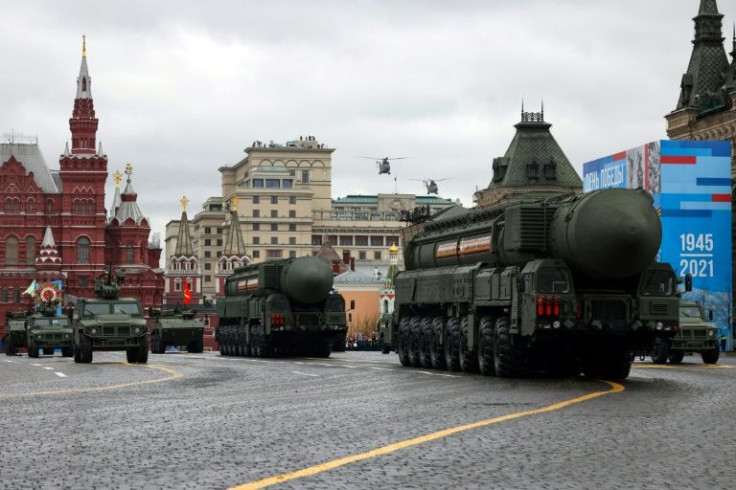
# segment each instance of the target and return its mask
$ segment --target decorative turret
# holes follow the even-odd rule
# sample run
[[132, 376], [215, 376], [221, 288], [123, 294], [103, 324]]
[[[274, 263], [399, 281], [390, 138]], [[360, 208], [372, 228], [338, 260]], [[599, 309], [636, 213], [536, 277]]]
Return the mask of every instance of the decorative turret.
[[676, 110], [692, 107], [702, 110], [707, 110], [722, 104], [721, 88], [723, 84], [722, 77], [729, 65], [723, 43], [722, 26], [723, 15], [719, 13], [715, 0], [701, 0], [698, 15], [693, 18], [695, 25], [695, 33], [693, 41], [693, 49], [687, 71], [681, 78], [681, 90], [677, 105]]
[[122, 201], [121, 199], [120, 186], [123, 174], [118, 170], [113, 174], [113, 178], [115, 183], [115, 192], [111, 206], [110, 211], [109, 221], [114, 218], [119, 207]]
[[493, 159], [493, 178], [487, 189], [477, 192], [475, 196], [479, 206], [485, 206], [495, 203], [509, 195], [535, 193], [582, 192], [582, 181], [562, 150], [550, 132], [551, 124], [544, 121], [544, 105], [540, 112], [526, 112], [522, 102], [521, 121], [515, 125], [516, 133], [504, 156]]
[[181, 258], [188, 258], [193, 256], [193, 248], [186, 209], [189, 201], [184, 195], [180, 201], [182, 208], [182, 212], [179, 229], [175, 251], [174, 256]]
[[91, 92], [91, 78], [88, 72], [86, 53], [86, 36], [83, 37], [82, 59], [79, 74], [77, 80], [77, 88], [72, 118], [69, 120], [70, 128], [72, 135], [72, 154], [95, 154], [95, 150], [96, 144], [95, 139], [98, 126], [98, 120], [95, 116], [94, 105]]
[[237, 209], [238, 207], [238, 198], [234, 195], [230, 200], [230, 218], [229, 225], [226, 225], [227, 229], [227, 233], [222, 254], [219, 260], [219, 272], [229, 275], [235, 269], [242, 266], [247, 265], [251, 262], [251, 258], [247, 256]]
[[137, 194], [134, 190], [131, 182], [131, 178], [133, 167], [129, 162], [125, 167], [125, 173], [128, 177], [126, 187], [120, 196], [120, 204], [114, 211], [113, 221], [117, 220], [117, 224], [123, 224], [130, 219], [136, 225], [141, 225], [146, 219], [143, 215], [137, 203]]
[[53, 234], [51, 227], [47, 226], [45, 232], [40, 248], [39, 253], [35, 260], [36, 268], [40, 271], [54, 271], [59, 270], [62, 262]]
[[[170, 257], [166, 271], [166, 285], [165, 304], [180, 304], [184, 303], [201, 304], [203, 299], [201, 292], [202, 273], [197, 255], [194, 249], [186, 210], [189, 202], [185, 195], [180, 200], [182, 211], [174, 254]], [[189, 300], [185, 301], [185, 293], [189, 294]]]

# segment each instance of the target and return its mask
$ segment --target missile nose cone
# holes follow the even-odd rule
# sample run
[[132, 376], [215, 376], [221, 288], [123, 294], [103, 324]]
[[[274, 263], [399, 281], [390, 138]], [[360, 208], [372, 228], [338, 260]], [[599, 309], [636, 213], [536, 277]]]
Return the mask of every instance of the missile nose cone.
[[305, 257], [295, 260], [286, 267], [282, 273], [281, 281], [284, 292], [291, 298], [304, 303], [314, 303], [322, 300], [328, 295], [332, 288], [333, 280], [332, 272], [329, 265], [326, 261], [316, 257]]

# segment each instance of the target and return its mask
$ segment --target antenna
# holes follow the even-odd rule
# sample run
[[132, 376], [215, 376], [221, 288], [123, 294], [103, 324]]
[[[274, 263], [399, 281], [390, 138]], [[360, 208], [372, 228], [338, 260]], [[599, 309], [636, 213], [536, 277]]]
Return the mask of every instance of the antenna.
[[397, 176], [398, 175], [394, 174], [395, 192], [393, 193], [397, 194], [398, 193], [397, 190]]

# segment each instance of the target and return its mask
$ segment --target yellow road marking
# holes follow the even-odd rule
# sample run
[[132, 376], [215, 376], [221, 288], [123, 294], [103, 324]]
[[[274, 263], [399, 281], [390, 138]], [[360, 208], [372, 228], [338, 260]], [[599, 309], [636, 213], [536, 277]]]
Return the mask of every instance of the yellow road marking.
[[706, 364], [692, 364], [670, 365], [642, 364], [638, 364], [634, 363], [631, 368], [642, 369], [669, 369], [686, 368], [691, 367], [695, 369], [730, 369], [735, 367], [732, 365]]
[[439, 431], [388, 445], [364, 452], [337, 459], [296, 471], [275, 476], [232, 487], [231, 490], [251, 490], [264, 488], [272, 485], [310, 476], [360, 461], [392, 453], [410, 447], [432, 441], [462, 432], [506, 421], [533, 415], [555, 411], [579, 403], [609, 394], [621, 392], [625, 390], [623, 385], [613, 382], [602, 380], [610, 386], [610, 390], [595, 392], [571, 399], [555, 403], [541, 408], [513, 413]]
[[43, 396], [105, 391], [110, 391], [129, 387], [174, 380], [182, 377], [182, 374], [172, 369], [158, 365], [119, 363], [105, 363], [118, 365], [129, 366], [145, 367], [162, 371], [170, 374], [170, 376], [156, 379], [136, 382], [131, 382], [97, 387], [64, 389], [17, 394], [0, 395], [0, 399], [19, 398], [24, 397]]

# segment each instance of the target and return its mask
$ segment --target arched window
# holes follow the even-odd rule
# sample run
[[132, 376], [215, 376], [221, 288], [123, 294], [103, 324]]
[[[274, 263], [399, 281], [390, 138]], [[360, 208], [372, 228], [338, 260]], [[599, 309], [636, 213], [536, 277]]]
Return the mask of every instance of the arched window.
[[19, 253], [18, 246], [18, 239], [15, 237], [8, 237], [6, 240], [6, 263], [13, 265], [18, 264], [18, 257]]
[[26, 238], [26, 265], [33, 265], [35, 262], [35, 238], [30, 236]]
[[126, 263], [129, 264], [133, 264], [134, 262], [134, 250], [133, 245], [127, 245], [126, 248]]
[[77, 241], [76, 245], [77, 249], [77, 262], [81, 264], [86, 264], [90, 263], [90, 242], [88, 238], [84, 237], [80, 237]]
[[35, 201], [32, 197], [27, 200], [26, 207], [26, 213], [29, 214], [34, 214], [35, 212]]
[[178, 292], [182, 290], [181, 279], [182, 278], [175, 278], [174, 283], [174, 291]]
[[20, 200], [17, 198], [6, 198], [5, 203], [5, 212], [8, 213], [19, 213], [20, 211]]
[[52, 199], [48, 199], [46, 202], [46, 214], [53, 214], [54, 210], [54, 203]]

